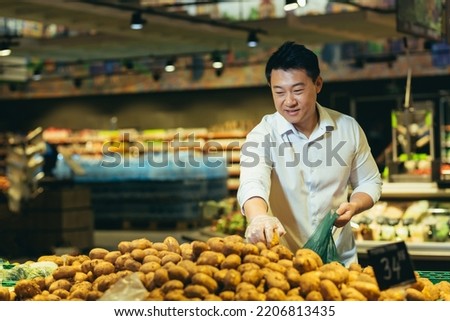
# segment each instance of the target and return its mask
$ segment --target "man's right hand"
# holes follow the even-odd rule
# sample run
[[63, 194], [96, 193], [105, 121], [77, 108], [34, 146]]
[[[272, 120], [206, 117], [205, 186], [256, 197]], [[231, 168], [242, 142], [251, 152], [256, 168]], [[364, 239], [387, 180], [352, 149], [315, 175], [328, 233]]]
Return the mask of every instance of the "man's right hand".
[[261, 215], [257, 215], [251, 218], [248, 225], [246, 230], [245, 235], [247, 241], [252, 243], [256, 243], [260, 241], [265, 243], [269, 248], [271, 245], [271, 243], [274, 237], [274, 233], [277, 233], [279, 237], [283, 236], [286, 232], [284, 228], [280, 222], [276, 217], [265, 214]]

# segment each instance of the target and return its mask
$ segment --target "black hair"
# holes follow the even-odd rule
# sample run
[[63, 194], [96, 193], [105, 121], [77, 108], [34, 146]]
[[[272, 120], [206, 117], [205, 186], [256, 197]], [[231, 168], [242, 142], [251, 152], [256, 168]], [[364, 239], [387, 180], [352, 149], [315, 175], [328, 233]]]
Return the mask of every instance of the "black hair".
[[268, 82], [270, 85], [271, 72], [275, 69], [287, 70], [292, 69], [303, 69], [311, 79], [315, 82], [320, 74], [319, 64], [317, 55], [312, 51], [304, 46], [305, 45], [298, 44], [292, 41], [287, 41], [278, 48], [270, 57], [267, 62], [265, 70], [265, 75]]

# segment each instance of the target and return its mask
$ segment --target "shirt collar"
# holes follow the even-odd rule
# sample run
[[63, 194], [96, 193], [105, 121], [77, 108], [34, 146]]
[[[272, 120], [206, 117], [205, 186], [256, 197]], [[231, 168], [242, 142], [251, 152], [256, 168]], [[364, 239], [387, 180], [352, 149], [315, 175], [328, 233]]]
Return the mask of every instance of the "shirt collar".
[[[325, 108], [318, 103], [316, 103], [316, 107], [318, 111], [320, 120], [319, 125], [316, 129], [323, 133], [332, 131], [335, 127], [335, 123]], [[281, 136], [286, 135], [292, 133], [296, 133], [297, 131], [294, 125], [288, 122], [280, 113], [276, 112], [277, 124], [277, 130]]]

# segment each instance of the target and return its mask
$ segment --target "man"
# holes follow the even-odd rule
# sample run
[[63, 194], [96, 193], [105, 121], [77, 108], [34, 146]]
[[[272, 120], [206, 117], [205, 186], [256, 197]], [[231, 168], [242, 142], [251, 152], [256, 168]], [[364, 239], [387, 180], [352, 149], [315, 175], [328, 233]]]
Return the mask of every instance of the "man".
[[[353, 216], [372, 207], [381, 195], [382, 180], [364, 133], [356, 121], [349, 116], [321, 106], [317, 101], [317, 96], [323, 85], [317, 56], [303, 45], [292, 42], [286, 42], [273, 53], [266, 64], [265, 74], [271, 90], [276, 113], [264, 116], [260, 123], [249, 133], [241, 151], [241, 165], [240, 186], [238, 192], [238, 201], [248, 222], [246, 233], [247, 240], [254, 243], [260, 241], [270, 244], [275, 233], [283, 236], [283, 242], [294, 251], [303, 246], [326, 214], [333, 209], [339, 215], [334, 224], [338, 228], [335, 239], [340, 261], [347, 265], [358, 260], [353, 234], [349, 222]], [[352, 191], [349, 198], [349, 185]]]

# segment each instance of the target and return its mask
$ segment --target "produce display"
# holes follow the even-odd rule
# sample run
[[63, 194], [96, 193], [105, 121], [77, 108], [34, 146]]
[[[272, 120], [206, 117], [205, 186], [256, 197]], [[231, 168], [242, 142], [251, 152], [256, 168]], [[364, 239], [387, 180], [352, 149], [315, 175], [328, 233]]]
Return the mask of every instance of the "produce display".
[[[450, 283], [446, 280], [435, 283], [416, 272], [416, 282], [406, 286], [380, 290], [377, 284], [372, 267], [353, 264], [347, 268], [337, 262], [324, 263], [316, 253], [308, 249], [299, 249], [294, 253], [280, 243], [268, 248], [264, 243], [250, 244], [237, 234], [223, 237], [212, 237], [204, 241], [197, 240], [180, 244], [174, 237], [168, 236], [161, 242], [153, 242], [145, 238], [119, 242], [116, 251], [93, 247], [87, 255], [47, 255], [39, 257], [36, 262], [17, 264], [3, 271], [3, 279], [9, 279], [13, 274], [17, 281], [10, 287], [0, 287], [0, 300], [57, 300], [137, 300], [238, 300], [284, 301], [297, 300], [355, 300], [359, 301], [374, 300], [450, 300]], [[134, 281], [124, 287], [123, 279]], [[36, 274], [36, 268], [42, 272]]]
[[354, 232], [357, 239], [362, 240], [377, 240], [388, 241], [401, 240], [409, 242], [422, 242], [426, 241], [439, 242], [445, 242], [450, 240], [450, 209], [449, 204], [432, 204], [426, 200], [420, 200], [405, 205], [405, 203], [399, 204], [384, 202], [379, 202], [370, 209], [354, 217], [352, 221], [357, 227], [354, 228]]

